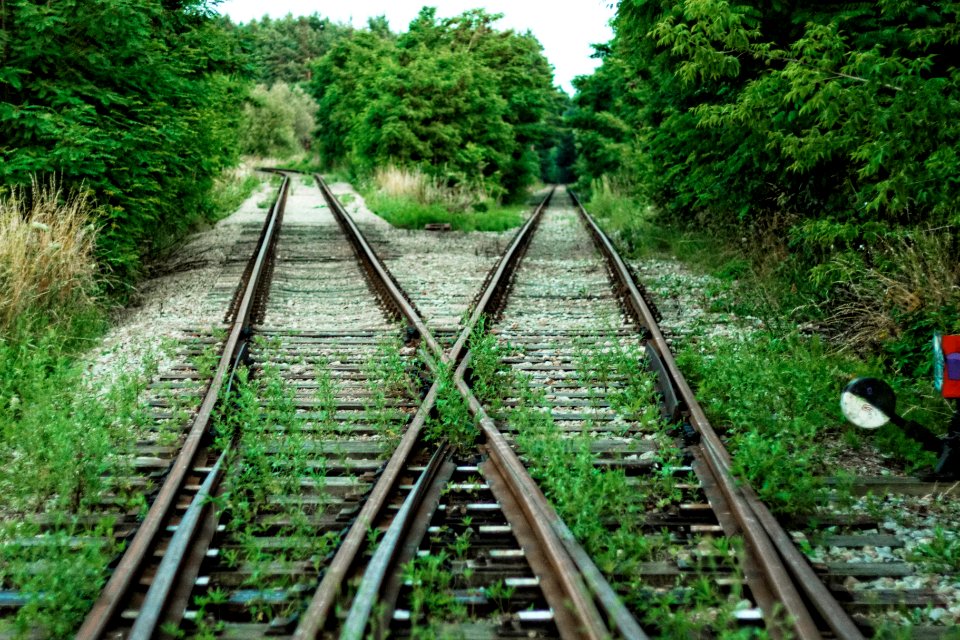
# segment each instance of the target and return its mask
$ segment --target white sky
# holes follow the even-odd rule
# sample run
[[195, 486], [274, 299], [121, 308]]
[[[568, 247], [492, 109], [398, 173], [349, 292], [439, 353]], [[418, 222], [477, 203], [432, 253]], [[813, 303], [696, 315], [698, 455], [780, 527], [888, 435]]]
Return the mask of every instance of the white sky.
[[563, 3], [532, 2], [528, 0], [384, 0], [271, 0], [267, 3], [256, 0], [225, 0], [215, 7], [220, 13], [229, 15], [234, 22], [246, 22], [263, 16], [282, 17], [288, 13], [295, 15], [308, 15], [315, 12], [336, 22], [351, 23], [359, 27], [365, 26], [368, 17], [385, 14], [393, 31], [404, 31], [423, 6], [437, 6], [438, 17], [452, 17], [472, 8], [483, 8], [492, 13], [501, 13], [505, 16], [497, 25], [500, 29], [531, 30], [543, 46], [545, 55], [555, 69], [555, 83], [572, 95], [571, 79], [576, 76], [591, 73], [601, 61], [589, 57], [593, 51], [590, 44], [608, 42], [613, 37], [608, 22], [614, 15], [613, 0], [574, 0]]

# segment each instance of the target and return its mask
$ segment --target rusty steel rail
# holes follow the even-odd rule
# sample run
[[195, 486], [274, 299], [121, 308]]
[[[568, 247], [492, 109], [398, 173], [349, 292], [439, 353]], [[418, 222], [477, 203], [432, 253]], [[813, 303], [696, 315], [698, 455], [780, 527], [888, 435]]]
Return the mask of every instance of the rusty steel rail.
[[[436, 401], [439, 386], [434, 382], [425, 396], [417, 413], [395, 449], [381, 475], [337, 550], [294, 633], [294, 638], [314, 638], [324, 626], [353, 562], [362, 549], [369, 527], [383, 508], [392, 488], [402, 472], [419, 438], [426, 420]], [[370, 274], [376, 277], [387, 299], [391, 301], [397, 313], [407, 320], [432, 352], [443, 352], [412, 304], [408, 301], [372, 249], [354, 222], [318, 173], [313, 176], [335, 217], [350, 239], [351, 244]]]
[[[490, 455], [507, 486], [522, 506], [526, 521], [534, 531], [557, 579], [557, 589], [544, 592], [553, 608], [571, 621], [561, 631], [568, 637], [604, 638], [609, 633], [560, 538], [542, 516], [541, 508], [531, 501], [531, 487], [536, 488], [522, 464], [494, 427]], [[315, 638], [324, 626], [347, 573], [360, 550], [368, 527], [374, 522], [420, 434], [412, 425], [406, 433], [331, 564], [294, 634], [294, 638]], [[447, 364], [462, 360], [469, 335], [494, 299], [503, 296], [511, 274], [521, 257], [548, 201], [553, 193], [552, 189], [517, 234], [491, 275], [479, 301], [452, 348], [446, 354], [438, 347], [431, 347], [432, 355]], [[391, 535], [377, 548], [377, 562], [369, 565], [359, 594], [351, 611], [348, 630], [359, 636], [366, 626], [390, 559], [396, 556], [396, 546], [402, 539], [401, 532], [411, 524], [398, 514], [391, 526]], [[417, 499], [422, 498], [426, 491], [414, 491], [403, 506], [403, 514], [412, 515], [418, 511]], [[408, 316], [429, 345], [436, 345], [423, 323]], [[354, 228], [353, 222], [331, 194], [330, 205]], [[357, 229], [358, 245], [379, 263]], [[473, 403], [477, 403], [469, 389], [460, 389]], [[436, 381], [429, 392], [435, 397], [438, 387]], [[426, 479], [422, 474], [418, 486]], [[628, 637], [643, 638], [642, 634]]]
[[[464, 379], [469, 363], [468, 353], [456, 371], [454, 379], [459, 391], [467, 401], [471, 412], [477, 420], [486, 439], [486, 448], [491, 461], [495, 464], [530, 523], [541, 545], [548, 550], [554, 572], [563, 584], [564, 590], [574, 596], [573, 606], [588, 612], [582, 632], [585, 637], [610, 637], [610, 632], [602, 620], [609, 619], [619, 636], [631, 640], [646, 640], [647, 636], [612, 588], [580, 545], [531, 477], [522, 462], [489, 416]], [[592, 593], [600, 603], [606, 615], [604, 619], [588, 593]]]
[[398, 317], [403, 317], [414, 329], [433, 354], [443, 351], [424, 323], [415, 307], [407, 298], [371, 247], [355, 223], [331, 191], [326, 183], [319, 174], [313, 174], [314, 179], [330, 209], [343, 230], [361, 263], [368, 272], [368, 280], [376, 286], [378, 295], [382, 303]]
[[817, 576], [776, 519], [747, 484], [733, 477], [729, 454], [713, 428], [678, 366], [654, 316], [634, 278], [606, 235], [587, 212], [575, 194], [570, 192], [571, 198], [599, 248], [606, 257], [610, 271], [622, 289], [621, 294], [628, 308], [649, 333], [648, 344], [655, 352], [666, 371], [657, 371], [660, 385], [672, 391], [680, 409], [701, 437], [701, 451], [730, 506], [747, 542], [753, 547], [768, 588], [782, 606], [799, 638], [822, 638], [803, 595], [807, 597], [836, 636], [845, 640], [862, 640], [864, 636]]
[[531, 477], [511, 447], [465, 381], [466, 372], [469, 367], [470, 355], [468, 351], [455, 373], [455, 385], [467, 401], [470, 410], [477, 420], [487, 441], [490, 456], [497, 466], [514, 478], [511, 490], [515, 492], [533, 522], [548, 524], [552, 531], [549, 541], [559, 540], [573, 565], [565, 565], [563, 569], [579, 574], [596, 599], [605, 616], [619, 637], [629, 640], [646, 640], [648, 637], [612, 587]]
[[76, 639], [91, 640], [103, 636], [108, 626], [118, 614], [118, 609], [125, 601], [167, 517], [173, 508], [187, 474], [193, 468], [200, 450], [210, 431], [211, 418], [219, 400], [221, 390], [242, 353], [250, 332], [251, 315], [266, 284], [263, 276], [266, 264], [276, 245], [277, 230], [282, 223], [282, 217], [289, 191], [289, 178], [285, 177], [265, 221], [256, 252], [239, 287], [243, 292], [216, 370], [182, 447], [146, 516], [77, 633]]

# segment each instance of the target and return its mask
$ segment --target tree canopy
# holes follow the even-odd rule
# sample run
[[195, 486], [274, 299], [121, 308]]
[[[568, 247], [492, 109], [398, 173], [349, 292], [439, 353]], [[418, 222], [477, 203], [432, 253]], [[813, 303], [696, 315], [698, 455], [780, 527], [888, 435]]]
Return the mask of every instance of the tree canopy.
[[313, 63], [330, 50], [335, 42], [352, 31], [350, 26], [337, 23], [314, 13], [308, 16], [294, 16], [290, 14], [281, 19], [272, 19], [268, 16], [235, 27], [243, 50], [247, 55], [252, 77], [258, 83], [270, 86], [277, 82], [292, 84], [306, 82], [311, 78]]
[[725, 0], [624, 0], [618, 4], [614, 41], [599, 51], [604, 64], [594, 76], [579, 78], [576, 115], [581, 172], [588, 178], [617, 172], [672, 215], [685, 220], [704, 214], [717, 221], [746, 221], [775, 212], [819, 220], [819, 229], [827, 235], [860, 234], [872, 220], [902, 223], [957, 221], [958, 199], [957, 151], [960, 138], [960, 75], [955, 64], [960, 50], [957, 3], [904, 0], [814, 4], [765, 0], [732, 3]]
[[357, 175], [367, 174], [377, 167], [388, 165], [419, 167], [453, 185], [479, 186], [496, 196], [518, 194], [540, 174], [539, 148], [549, 139], [548, 114], [562, 110], [561, 96], [552, 83], [552, 70], [533, 34], [498, 30], [493, 26], [500, 16], [477, 9], [452, 18], [438, 19], [434, 9], [424, 8], [403, 34], [392, 34], [382, 21], [372, 21], [367, 29], [359, 30], [342, 39], [317, 63], [310, 89], [319, 103], [317, 138], [320, 153], [326, 162], [344, 164]]

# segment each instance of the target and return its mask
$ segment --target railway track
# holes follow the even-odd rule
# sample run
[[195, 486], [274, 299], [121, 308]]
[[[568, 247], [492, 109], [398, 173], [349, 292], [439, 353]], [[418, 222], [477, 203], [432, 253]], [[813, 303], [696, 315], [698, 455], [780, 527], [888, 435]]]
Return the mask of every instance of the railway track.
[[[652, 308], [604, 235], [571, 194], [551, 192], [509, 244], [493, 238], [476, 252], [450, 289], [435, 262], [427, 273], [375, 225], [354, 222], [322, 182], [287, 172], [263, 226], [246, 228], [222, 279], [239, 278], [240, 288], [216, 287], [212, 298], [229, 307], [222, 328], [186, 331], [176, 364], [152, 385], [154, 424], [141, 439], [133, 474], [116, 485], [155, 496], [143, 521], [135, 509], [118, 510], [116, 535], [129, 544], [77, 637], [333, 637], [397, 636], [534, 637], [685, 637], [764, 632], [783, 637], [861, 637], [872, 625], [869, 611], [904, 605], [894, 594], [853, 594], [841, 568], [808, 564], [789, 535], [749, 489], [734, 481], [726, 453], [669, 353]], [[815, 542], [826, 546], [891, 543], [879, 533], [859, 538], [836, 528]], [[463, 251], [461, 237], [434, 240], [450, 261]], [[904, 596], [911, 604], [949, 606], [918, 591]], [[16, 594], [5, 594], [5, 607], [17, 607]], [[856, 528], [864, 521], [827, 523]]]
[[[372, 520], [374, 529], [385, 532], [369, 563], [359, 562], [356, 555], [344, 561], [360, 582], [355, 595], [321, 587], [297, 632], [297, 637], [312, 637], [341, 628], [343, 637], [360, 637], [370, 630], [401, 636], [422, 633], [466, 633], [505, 637], [517, 632], [536, 635], [643, 637], [643, 632], [615, 594], [613, 588], [542, 495], [503, 434], [464, 381], [469, 359], [463, 356], [469, 334], [480, 335], [478, 320], [508, 300], [506, 287], [546, 209], [541, 207], [520, 233], [492, 277], [457, 342], [441, 358], [457, 368], [452, 381], [441, 380], [440, 415], [452, 452], [436, 453], [402, 503], [396, 502], [398, 515], [384, 520]], [[638, 326], [622, 317], [616, 289], [610, 286], [601, 254], [594, 248], [597, 260], [573, 286], [588, 289], [605, 280], [607, 292], [597, 295], [599, 309], [574, 310], [572, 325], [559, 331], [554, 326], [557, 314], [570, 319], [567, 308], [556, 314], [549, 296], [535, 295], [534, 307], [547, 306], [547, 312], [534, 318], [539, 332], [531, 337], [535, 348], [547, 349], [545, 333], [565, 343], [575, 333], [580, 347], [619, 319], [618, 333], [635, 334]], [[731, 609], [736, 624], [785, 626], [787, 622], [775, 618], [779, 593], [793, 587], [780, 567], [743, 553], [744, 578], [721, 576], [737, 599]], [[703, 473], [687, 488], [699, 498], [679, 505], [695, 517], [677, 519], [676, 526], [698, 533], [725, 534], [720, 518], [736, 536], [742, 534], [719, 490], [720, 481]], [[688, 565], [702, 579], [716, 579], [730, 563], [728, 549], [707, 559], [693, 547]], [[590, 463], [622, 465], [625, 451], [634, 458], [641, 449], [620, 446], [615, 437], [598, 438], [596, 444], [611, 455]], [[465, 408], [470, 410], [481, 426], [477, 442], [472, 434], [453, 436], [464, 421]], [[479, 532], [513, 534], [513, 545], [493, 548], [488, 537], [475, 550], [473, 540], [484, 540]], [[503, 564], [504, 559], [525, 557], [534, 575], [511, 574]], [[745, 581], [760, 607], [749, 601], [746, 607], [737, 581]], [[562, 377], [573, 368], [562, 364], [549, 367], [532, 366]], [[538, 585], [547, 607], [539, 610], [535, 594], [517, 592]], [[495, 499], [463, 503], [462, 492], [474, 492]], [[509, 602], [515, 596], [536, 612], [525, 616]], [[474, 518], [484, 511], [498, 515], [494, 524], [483, 521], [474, 528]], [[468, 407], [457, 406], [458, 398], [442, 396], [455, 384]], [[535, 557], [538, 549], [556, 549], [545, 565]], [[761, 529], [750, 522], [754, 540], [770, 545]], [[347, 615], [343, 622], [331, 616], [335, 600]], [[573, 414], [574, 430], [584, 431], [585, 416]], [[678, 472], [692, 479], [695, 469], [679, 466], [671, 475]], [[479, 379], [471, 370], [472, 383], [494, 386], [496, 381]], [[721, 514], [719, 519], [705, 502], [707, 492]], [[592, 390], [590, 379], [566, 386]], [[631, 427], [620, 424], [615, 430], [621, 441]], [[536, 621], [547, 626], [526, 630], [520, 625]], [[571, 362], [568, 355], [551, 354], [552, 360]], [[716, 621], [716, 611], [707, 611], [706, 625]], [[477, 473], [469, 482], [453, 474]], [[560, 247], [559, 253], [569, 255], [571, 247]], [[604, 417], [598, 414], [589, 419], [591, 423]], [[566, 401], [581, 408], [581, 400]], [[520, 287], [520, 270], [513, 284]], [[492, 564], [493, 572], [480, 573]]]

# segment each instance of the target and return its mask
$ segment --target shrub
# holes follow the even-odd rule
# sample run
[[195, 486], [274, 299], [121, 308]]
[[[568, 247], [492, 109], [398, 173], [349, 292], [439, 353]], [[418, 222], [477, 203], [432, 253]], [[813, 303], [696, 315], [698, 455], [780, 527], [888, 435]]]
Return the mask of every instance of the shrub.
[[311, 133], [315, 126], [316, 102], [299, 87], [277, 82], [268, 89], [265, 85], [257, 85], [252, 89], [244, 106], [244, 114], [240, 135], [242, 153], [267, 157], [285, 157], [296, 153], [308, 147]]
[[117, 277], [117, 284], [128, 282], [141, 271], [143, 258], [168, 246], [200, 220], [214, 177], [236, 160], [236, 132], [242, 94], [233, 73], [237, 70], [237, 44], [203, 1], [161, 2], [142, 0], [66, 0], [41, 4], [27, 0], [6, 0], [0, 8], [0, 186], [29, 185], [32, 177], [57, 174], [65, 187], [90, 189], [97, 202], [101, 232], [96, 251], [102, 264]]

